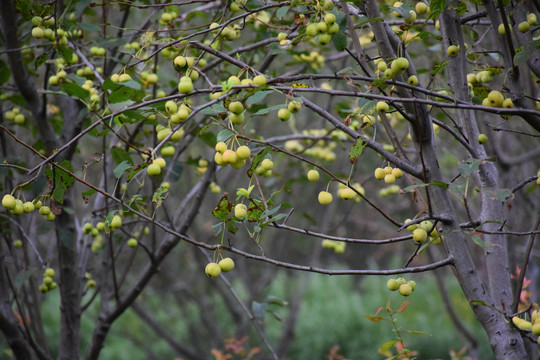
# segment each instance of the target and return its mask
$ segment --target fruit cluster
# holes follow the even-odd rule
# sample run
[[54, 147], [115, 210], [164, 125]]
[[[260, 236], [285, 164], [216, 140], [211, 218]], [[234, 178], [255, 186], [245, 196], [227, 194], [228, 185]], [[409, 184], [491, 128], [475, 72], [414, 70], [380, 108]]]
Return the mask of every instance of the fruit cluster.
[[539, 336], [537, 339], [537, 343], [540, 345], [540, 311], [536, 308], [531, 314], [531, 320], [529, 321], [525, 319], [521, 318], [517, 316], [512, 317], [512, 321], [515, 326], [521, 330], [528, 331], [532, 331], [533, 335]]
[[217, 263], [213, 262], [207, 264], [205, 268], [205, 272], [208, 277], [212, 278], [216, 278], [223, 272], [228, 272], [234, 269], [235, 265], [234, 261], [229, 257], [225, 258], [224, 258]]
[[396, 279], [389, 279], [387, 282], [387, 287], [390, 291], [394, 291], [398, 290], [399, 293], [403, 296], [409, 296], [416, 288], [416, 284], [414, 280], [407, 281], [403, 278], [398, 278]]
[[[336, 17], [333, 13], [327, 12], [322, 20], [322, 21], [309, 23], [306, 28], [305, 31], [306, 36], [314, 38], [317, 37], [318, 43], [319, 45], [324, 46], [328, 45], [332, 39], [332, 35], [338, 34], [339, 30], [339, 26], [336, 22]], [[332, 9], [333, 5], [332, 1], [325, 1], [323, 5], [323, 10], [328, 11]]]
[[162, 158], [155, 158], [149, 166], [148, 164], [147, 171], [148, 175], [152, 176], [156, 176], [160, 174], [161, 174], [162, 169], [166, 167], [166, 161]]
[[214, 156], [214, 160], [218, 165], [223, 166], [231, 165], [233, 168], [238, 169], [242, 168], [246, 164], [246, 160], [251, 157], [251, 151], [249, 147], [245, 145], [239, 146], [236, 150], [228, 149], [226, 142], [218, 142], [215, 147], [216, 152]]
[[9, 121], [13, 121], [15, 124], [20, 125], [24, 124], [25, 120], [26, 120], [24, 114], [21, 113], [20, 108], [16, 107], [13, 107], [12, 110], [8, 111], [4, 114], [5, 119]]
[[271, 176], [272, 174], [272, 169], [274, 168], [274, 164], [272, 160], [268, 158], [265, 158], [264, 160], [260, 162], [260, 164], [256, 167], [255, 172], [257, 175], [261, 175], [267, 177]]
[[346, 242], [333, 240], [325, 239], [321, 242], [322, 247], [324, 248], [333, 250], [336, 253], [344, 253], [346, 246]]
[[398, 168], [393, 168], [389, 166], [388, 166], [384, 168], [378, 168], [374, 171], [374, 175], [377, 180], [383, 180], [384, 178], [385, 183], [389, 184], [393, 184], [395, 181], [403, 176], [403, 172]]
[[50, 207], [42, 205], [42, 203], [40, 200], [28, 201], [24, 202], [20, 200], [9, 194], [5, 194], [2, 199], [2, 204], [6, 210], [8, 210], [14, 215], [20, 215], [24, 213], [30, 213], [34, 211], [34, 210], [38, 210], [40, 214], [44, 216], [47, 221], [53, 221], [57, 216], [51, 211]]
[[[422, 244], [429, 238], [431, 244], [437, 245], [441, 244], [442, 240], [444, 239], [443, 236], [431, 221], [426, 220], [418, 224], [412, 224], [406, 227], [408, 231], [412, 232], [413, 237], [413, 241], [417, 244]], [[404, 223], [405, 225], [413, 220], [407, 219]]]
[[55, 276], [55, 272], [54, 269], [50, 268], [46, 268], [43, 274], [43, 281], [41, 285], [39, 286], [39, 290], [41, 293], [45, 293], [56, 288], [58, 283], [54, 282], [53, 277]]

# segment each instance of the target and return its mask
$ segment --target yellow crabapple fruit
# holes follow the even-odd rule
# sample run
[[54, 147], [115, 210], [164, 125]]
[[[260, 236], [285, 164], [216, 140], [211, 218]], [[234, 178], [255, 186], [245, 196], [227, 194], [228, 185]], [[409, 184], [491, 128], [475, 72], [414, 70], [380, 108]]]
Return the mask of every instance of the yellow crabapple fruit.
[[413, 241], [418, 244], [423, 243], [427, 238], [427, 231], [422, 228], [416, 228], [413, 232]]
[[407, 284], [402, 284], [400, 285], [398, 290], [401, 295], [404, 296], [408, 296], [412, 293], [412, 289], [411, 285]]
[[216, 278], [220, 275], [221, 271], [221, 267], [216, 263], [212, 262], [208, 264], [207, 264], [205, 268], [205, 272], [207, 276], [212, 278]]
[[324, 205], [328, 205], [332, 202], [333, 198], [332, 194], [326, 191], [321, 191], [318, 196], [318, 200], [320, 204]]
[[309, 170], [307, 174], [308, 179], [310, 182], [314, 182], [318, 181], [320, 176], [318, 171], [316, 170]]
[[235, 265], [234, 260], [229, 257], [228, 257], [219, 261], [218, 265], [220, 266], [222, 272], [228, 272], [234, 269]]
[[400, 283], [395, 279], [389, 279], [387, 282], [387, 288], [391, 291], [395, 291], [399, 289], [400, 285]]

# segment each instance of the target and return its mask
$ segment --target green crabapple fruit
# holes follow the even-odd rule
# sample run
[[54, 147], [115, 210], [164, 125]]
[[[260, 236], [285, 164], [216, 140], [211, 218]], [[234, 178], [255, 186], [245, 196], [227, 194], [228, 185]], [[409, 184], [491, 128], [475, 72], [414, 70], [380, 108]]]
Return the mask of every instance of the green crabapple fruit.
[[278, 118], [283, 121], [286, 121], [290, 119], [291, 115], [289, 110], [287, 109], [289, 108], [283, 108], [278, 111]]
[[221, 259], [218, 264], [222, 272], [228, 272], [234, 269], [235, 265], [234, 260], [229, 257]]
[[272, 170], [274, 165], [271, 159], [265, 158], [261, 163], [261, 167], [266, 170]]
[[484, 134], [479, 134], [477, 139], [480, 144], [486, 144], [488, 140], [488, 137]]
[[416, 228], [413, 232], [413, 240], [415, 243], [420, 244], [424, 242], [427, 238], [427, 231], [422, 228]]
[[132, 248], [134, 248], [138, 246], [138, 241], [134, 238], [130, 238], [127, 243], [128, 246]]
[[257, 85], [258, 86], [266, 85], [267, 81], [265, 76], [263, 75], [258, 75], [253, 78], [253, 84]]
[[242, 103], [239, 101], [234, 101], [229, 104], [229, 111], [230, 111], [235, 114], [239, 114], [243, 112], [244, 111], [244, 107]]
[[247, 215], [247, 209], [246, 205], [242, 204], [237, 204], [234, 209], [234, 211], [235, 217], [240, 218], [245, 218]]
[[238, 147], [236, 151], [236, 154], [239, 159], [246, 159], [250, 157], [251, 153], [250, 148], [244, 145], [239, 147]]
[[386, 175], [387, 175], [385, 170], [382, 168], [377, 168], [374, 173], [375, 178], [378, 180], [380, 180], [384, 179]]
[[147, 171], [148, 175], [152, 176], [156, 176], [160, 174], [161, 172], [161, 167], [156, 163], [152, 163], [147, 167]]
[[412, 86], [416, 86], [418, 84], [418, 80], [417, 76], [413, 75], [409, 77], [407, 82]]
[[320, 176], [319, 177], [319, 172], [316, 170], [309, 170], [307, 174], [308, 179], [310, 182], [314, 182], [318, 181]]
[[381, 112], [382, 113], [387, 112], [389, 110], [389, 106], [386, 102], [382, 101], [378, 101], [380, 102], [377, 102], [376, 107], [377, 112]]
[[208, 264], [207, 264], [205, 268], [205, 272], [207, 276], [212, 278], [216, 278], [220, 275], [221, 271], [221, 268], [218, 263], [212, 262]]
[[39, 210], [39, 213], [42, 215], [46, 216], [51, 213], [51, 211], [49, 207], [47, 206], [41, 206]]
[[522, 21], [524, 22], [519, 23], [518, 27], [518, 31], [522, 32], [520, 33], [524, 33], [530, 30], [530, 24], [526, 21]]
[[324, 205], [328, 205], [332, 202], [333, 198], [332, 194], [326, 191], [321, 191], [318, 196], [318, 200], [320, 204]]
[[16, 198], [9, 194], [4, 195], [4, 196], [2, 200], [2, 204], [6, 209], [11, 210], [15, 208], [16, 204]]
[[406, 58], [400, 57], [391, 62], [391, 69], [394, 74], [399, 74], [403, 72], [408, 69], [409, 65], [409, 61]]
[[112, 229], [116, 229], [120, 227], [121, 227], [122, 223], [122, 218], [118, 215], [114, 215], [111, 221], [110, 225]]
[[174, 101], [170, 100], [166, 102], [165, 105], [166, 112], [170, 115], [171, 115], [177, 112], [178, 108], [176, 103]]
[[398, 290], [400, 294], [404, 296], [408, 296], [412, 293], [412, 289], [411, 285], [407, 284], [402, 284], [400, 285]]
[[460, 50], [460, 47], [455, 45], [450, 45], [447, 49], [447, 55], [452, 57], [457, 56]]
[[385, 183], [389, 184], [393, 184], [394, 183], [396, 179], [394, 175], [392, 174], [386, 174], [384, 178]]
[[398, 290], [400, 286], [399, 282], [395, 279], [389, 279], [387, 282], [387, 287], [390, 291], [394, 291]]

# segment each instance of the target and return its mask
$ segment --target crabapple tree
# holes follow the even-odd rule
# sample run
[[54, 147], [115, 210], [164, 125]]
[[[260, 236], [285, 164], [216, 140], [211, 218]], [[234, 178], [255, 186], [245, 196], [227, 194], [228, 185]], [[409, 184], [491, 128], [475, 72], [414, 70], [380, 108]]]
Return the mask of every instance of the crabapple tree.
[[[253, 328], [268, 359], [286, 358], [291, 343], [286, 330], [277, 341], [269, 341], [256, 309], [245, 305], [261, 294], [278, 271], [295, 274], [312, 273], [348, 276], [381, 276], [380, 283], [414, 302], [414, 289], [422, 287], [422, 279], [404, 280], [412, 274], [451, 270], [489, 341], [495, 359], [529, 359], [538, 354], [540, 322], [534, 293], [524, 288], [539, 227], [540, 116], [537, 85], [540, 72], [538, 1], [384, 1], [369, 0], [342, 2], [329, 0], [243, 1], [189, 0], [184, 2], [59, 0], [49, 2], [2, 0], [0, 6], [0, 166], [2, 198], [0, 260], [0, 329], [16, 359], [98, 359], [115, 322], [130, 308], [165, 339], [174, 353], [187, 359], [208, 359], [208, 346], [178, 339], [164, 331], [144, 307], [145, 295], [160, 287], [186, 294], [176, 298], [179, 309], [189, 303], [200, 308], [200, 320], [222, 344], [223, 334], [211, 323], [216, 311], [203, 300], [202, 286], [211, 286], [221, 297], [241, 333]], [[50, 344], [44, 329], [42, 304], [56, 293], [60, 303], [57, 344]], [[383, 262], [375, 268], [366, 262], [367, 252], [399, 255], [402, 265], [396, 268]], [[450, 304], [446, 305], [457, 330], [463, 333], [474, 357], [475, 339]], [[81, 329], [86, 318], [92, 318], [91, 334], [85, 338]], [[235, 290], [236, 281], [246, 287], [246, 299]], [[340, 260], [335, 267], [324, 260], [329, 254]], [[288, 331], [294, 330], [294, 314], [287, 321]]]

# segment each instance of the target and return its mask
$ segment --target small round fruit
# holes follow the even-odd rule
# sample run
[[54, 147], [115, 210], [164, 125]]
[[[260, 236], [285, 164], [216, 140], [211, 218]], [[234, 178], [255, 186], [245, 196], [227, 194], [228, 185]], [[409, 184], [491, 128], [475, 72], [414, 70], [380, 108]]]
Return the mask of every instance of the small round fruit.
[[96, 229], [99, 231], [104, 231], [105, 229], [105, 223], [101, 221], [96, 224]]
[[331, 39], [331, 35], [327, 33], [322, 33], [324, 34], [320, 34], [318, 38], [318, 43], [323, 46], [327, 45], [330, 43]]
[[45, 37], [45, 32], [43, 28], [39, 27], [34, 27], [31, 32], [32, 37], [36, 38], [37, 39], [41, 39]]
[[147, 167], [147, 171], [148, 175], [152, 176], [156, 176], [160, 174], [161, 172], [161, 168], [158, 164], [154, 163], [152, 163]]
[[227, 149], [227, 145], [223, 142], [218, 142], [215, 147], [215, 150], [220, 153], [223, 154]]
[[379, 112], [384, 113], [388, 111], [389, 110], [389, 106], [386, 102], [382, 101], [378, 101], [376, 105], [376, 110]]
[[229, 257], [222, 259], [218, 264], [220, 267], [222, 272], [228, 272], [234, 269], [235, 265], [234, 260]]
[[520, 33], [524, 33], [530, 30], [530, 24], [526, 21], [522, 21], [518, 26], [518, 31], [522, 32]]
[[261, 167], [265, 170], [272, 170], [274, 165], [271, 159], [265, 158], [261, 163]]
[[229, 106], [229, 111], [230, 111], [235, 114], [239, 114], [243, 112], [244, 111], [244, 107], [242, 103], [239, 101], [233, 101], [235, 102], [231, 102]]
[[384, 178], [385, 183], [389, 184], [393, 184], [394, 183], [396, 179], [394, 175], [392, 174], [386, 174]]
[[165, 168], [166, 164], [166, 161], [162, 158], [156, 158], [153, 162], [153, 164], [157, 164], [161, 169]]
[[391, 174], [397, 179], [402, 177], [403, 175], [403, 171], [402, 173], [401, 169], [397, 168], [393, 168]]
[[407, 284], [401, 284], [399, 287], [399, 293], [403, 296], [408, 296], [412, 293], [412, 289], [411, 285]]
[[409, 281], [408, 282], [408, 283], [411, 287], [412, 291], [415, 291], [416, 287], [416, 282], [412, 280], [411, 280]]
[[503, 109], [504, 108], [513, 108], [514, 106], [513, 101], [509, 98], [505, 98], [502, 104]]
[[2, 204], [6, 209], [11, 210], [15, 208], [16, 204], [16, 198], [9, 194], [4, 195], [4, 196], [2, 200]]
[[452, 57], [457, 56], [460, 50], [460, 47], [455, 45], [452, 45], [447, 48], [447, 55]]
[[267, 84], [267, 80], [265, 76], [263, 75], [258, 75], [253, 78], [253, 84], [257, 85], [258, 86], [262, 86]]
[[[182, 94], [188, 94], [192, 92], [194, 88], [192, 81], [189, 77], [182, 77], [178, 85], [178, 91]], [[183, 81], [182, 80], [182, 79], [188, 79]]]
[[308, 179], [310, 182], [314, 182], [318, 181], [320, 176], [318, 171], [316, 170], [309, 170], [307, 174]]
[[531, 25], [532, 25], [536, 24], [537, 20], [537, 17], [535, 13], [529, 13], [527, 16], [527, 22]]
[[111, 221], [110, 225], [112, 229], [116, 229], [122, 226], [122, 218], [118, 215], [114, 215]]
[[481, 144], [486, 144], [488, 140], [488, 137], [484, 134], [479, 134], [478, 137], [478, 142]]
[[506, 34], [506, 30], [503, 23], [501, 23], [498, 27], [498, 34], [500, 35], [504, 35]]
[[302, 105], [300, 102], [296, 101], [291, 101], [288, 105], [288, 109], [291, 113], [295, 113], [299, 112], [302, 106]]
[[124, 73], [124, 74], [119, 75], [118, 81], [121, 82], [126, 82], [130, 80], [131, 80], [131, 76], [128, 74]]
[[415, 6], [415, 10], [417, 14], [422, 14], [426, 13], [429, 9], [429, 7], [428, 5], [421, 1], [418, 1]]
[[48, 277], [52, 277], [51, 278], [55, 276], [55, 270], [52, 268], [46, 268], [44, 272], [44, 276]]
[[392, 61], [391, 68], [391, 69], [394, 74], [398, 74], [403, 72], [408, 69], [409, 65], [409, 61], [405, 58], [404, 57], [400, 57]]
[[243, 113], [237, 114], [231, 112], [229, 115], [229, 118], [232, 124], [239, 125], [243, 123], [245, 118]]
[[375, 178], [378, 180], [380, 180], [384, 179], [387, 174], [385, 170], [382, 168], [377, 168], [374, 173]]
[[400, 285], [396, 279], [389, 279], [386, 284], [387, 288], [391, 291], [395, 291], [399, 289]]
[[413, 232], [413, 241], [418, 244], [424, 243], [427, 238], [427, 231], [422, 228], [416, 228]]
[[236, 154], [239, 159], [246, 159], [250, 157], [251, 153], [250, 148], [244, 145], [239, 147], [238, 147], [236, 151]]
[[51, 211], [49, 207], [47, 206], [41, 206], [39, 210], [39, 213], [42, 215], [46, 216], [51, 213]]
[[332, 25], [336, 21], [336, 17], [335, 15], [331, 13], [327, 13], [324, 18], [325, 23], [328, 25]]
[[333, 198], [332, 194], [326, 191], [321, 191], [318, 196], [318, 200], [320, 204], [324, 205], [328, 205], [332, 202]]
[[222, 158], [222, 159], [225, 164], [232, 164], [236, 162], [237, 158], [236, 152], [232, 150], [228, 149], [223, 153]]
[[166, 102], [165, 105], [166, 112], [170, 115], [171, 115], [177, 112], [178, 108], [177, 104], [174, 101], [170, 100]]
[[221, 271], [221, 268], [218, 263], [210, 262], [212, 263], [207, 264], [205, 268], [205, 272], [207, 276], [212, 278], [216, 278], [220, 275]]
[[312, 23], [306, 27], [306, 35], [311, 36], [309, 37], [314, 37], [318, 35], [319, 31], [319, 30], [316, 24]]
[[532, 333], [537, 336], [540, 335], [540, 322], [538, 321], [536, 321], [532, 327]]
[[14, 248], [21, 248], [23, 244], [21, 240], [15, 240], [13, 243]]
[[138, 241], [134, 238], [130, 238], [127, 243], [128, 246], [132, 248], [134, 248], [138, 246]]
[[341, 198], [345, 200], [349, 200], [354, 198], [356, 194], [351, 188], [345, 188], [341, 190], [339, 194]]
[[278, 111], [278, 116], [280, 120], [285, 121], [289, 120], [291, 115], [289, 110], [287, 109], [289, 108], [283, 108]]
[[247, 209], [246, 205], [242, 204], [237, 204], [234, 209], [234, 211], [235, 217], [240, 218], [245, 218], [247, 215]]
[[494, 107], [501, 107], [503, 103], [504, 99], [504, 97], [501, 92], [494, 90], [489, 93], [487, 97], [488, 100], [490, 105]]
[[413, 75], [409, 77], [408, 80], [409, 85], [414, 86], [416, 86], [418, 84], [418, 80], [417, 76]]

